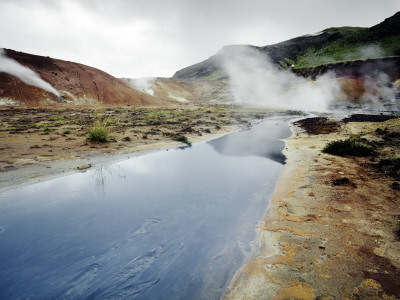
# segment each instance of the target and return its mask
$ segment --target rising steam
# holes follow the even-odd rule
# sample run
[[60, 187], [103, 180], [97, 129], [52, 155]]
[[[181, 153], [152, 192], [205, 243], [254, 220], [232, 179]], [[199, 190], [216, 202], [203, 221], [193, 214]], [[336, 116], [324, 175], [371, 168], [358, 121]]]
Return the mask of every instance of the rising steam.
[[60, 98], [60, 94], [47, 82], [41, 79], [39, 75], [30, 69], [20, 64], [13, 59], [7, 57], [3, 49], [0, 49], [0, 72], [4, 72], [14, 76], [18, 78], [25, 83], [30, 85], [35, 86], [51, 93]]
[[230, 79], [231, 91], [236, 102], [252, 104], [275, 108], [294, 109], [309, 111], [326, 111], [331, 103], [340, 96], [341, 92], [340, 86], [333, 73], [328, 73], [318, 77], [316, 80], [307, 79], [296, 75], [288, 71], [279, 70], [275, 67], [267, 56], [249, 47], [244, 46], [233, 48], [231, 53], [225, 50], [221, 58], [221, 64], [228, 75]]
[[151, 85], [154, 80], [154, 78], [150, 78], [142, 77], [144, 78], [127, 79], [127, 80], [131, 86], [144, 92], [148, 94], [153, 96], [154, 95], [154, 91], [151, 87]]

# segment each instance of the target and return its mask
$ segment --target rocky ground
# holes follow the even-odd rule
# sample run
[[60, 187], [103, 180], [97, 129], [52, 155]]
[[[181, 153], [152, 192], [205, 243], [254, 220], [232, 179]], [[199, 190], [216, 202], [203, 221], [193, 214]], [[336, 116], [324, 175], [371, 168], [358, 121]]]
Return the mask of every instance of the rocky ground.
[[[268, 212], [259, 228], [260, 252], [242, 268], [233, 279], [224, 297], [226, 299], [400, 299], [400, 185], [400, 119], [386, 119], [379, 116], [371, 117], [355, 116], [342, 122], [321, 118], [308, 119], [293, 125], [294, 135], [288, 139], [286, 153], [288, 160]], [[325, 154], [321, 151], [328, 142], [355, 136], [375, 148], [375, 152], [372, 156], [364, 157], [347, 156], [343, 157]]]
[[[109, 156], [125, 153], [130, 154], [152, 149], [185, 144], [172, 140], [177, 136], [184, 136], [191, 142], [197, 142], [214, 138], [235, 130], [247, 127], [270, 115], [280, 113], [263, 110], [248, 109], [230, 106], [207, 106], [177, 105], [169, 108], [135, 108], [123, 107], [74, 108], [56, 107], [52, 108], [6, 107], [0, 108], [0, 190], [10, 188], [33, 179], [68, 171], [78, 167], [83, 169], [93, 162], [93, 158]], [[110, 132], [110, 142], [104, 143], [98, 143], [87, 140], [88, 131], [99, 122], [108, 128]]]

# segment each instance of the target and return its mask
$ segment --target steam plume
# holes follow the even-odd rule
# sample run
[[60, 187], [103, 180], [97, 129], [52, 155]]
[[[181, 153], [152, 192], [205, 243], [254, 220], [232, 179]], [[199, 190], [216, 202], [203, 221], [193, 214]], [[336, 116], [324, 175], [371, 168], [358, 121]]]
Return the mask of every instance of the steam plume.
[[22, 81], [30, 85], [35, 86], [42, 89], [47, 91], [59, 97], [60, 95], [49, 83], [41, 79], [39, 75], [30, 69], [20, 64], [13, 59], [7, 57], [3, 49], [0, 49], [0, 72], [4, 72], [19, 78]]
[[340, 86], [333, 73], [328, 73], [318, 77], [315, 81], [297, 76], [291, 72], [279, 70], [273, 65], [268, 56], [255, 50], [250, 47], [242, 46], [224, 50], [225, 53], [221, 53], [221, 63], [230, 78], [231, 90], [236, 102], [255, 104], [267, 107], [291, 109], [298, 109], [308, 111], [326, 111], [331, 103], [338, 98], [341, 93]]
[[148, 94], [153, 96], [154, 95], [154, 91], [151, 87], [151, 85], [154, 80], [154, 78], [150, 78], [142, 77], [144, 78], [128, 79], [128, 81], [133, 87], [138, 89]]

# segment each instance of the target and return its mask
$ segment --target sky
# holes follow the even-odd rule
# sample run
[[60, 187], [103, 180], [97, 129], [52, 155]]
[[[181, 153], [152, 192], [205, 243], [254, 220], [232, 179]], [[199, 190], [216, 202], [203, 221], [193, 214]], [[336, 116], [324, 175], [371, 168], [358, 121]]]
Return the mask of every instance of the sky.
[[315, 33], [329, 27], [350, 26], [371, 27], [400, 10], [400, 0], [214, 0], [30, 0], [0, 0], [0, 48], [4, 48], [71, 61], [77, 62], [100, 69], [117, 77], [171, 77], [177, 70], [201, 61], [213, 55], [225, 45], [235, 44], [268, 45], [306, 34]]

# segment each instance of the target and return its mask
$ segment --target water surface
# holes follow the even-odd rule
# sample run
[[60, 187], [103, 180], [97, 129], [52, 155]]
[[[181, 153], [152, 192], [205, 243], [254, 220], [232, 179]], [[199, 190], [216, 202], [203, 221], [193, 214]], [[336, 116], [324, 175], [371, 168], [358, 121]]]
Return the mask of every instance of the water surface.
[[256, 237], [256, 222], [261, 220], [282, 168], [284, 143], [276, 139], [288, 136], [290, 132], [286, 121], [269, 120], [243, 132], [235, 133], [213, 141], [188, 148], [158, 152], [107, 165], [100, 166], [83, 173], [79, 173], [32, 185], [0, 194], [0, 299], [71, 299], [75, 298], [102, 299], [134, 298], [143, 299], [219, 299], [233, 275], [253, 249], [251, 245]]

